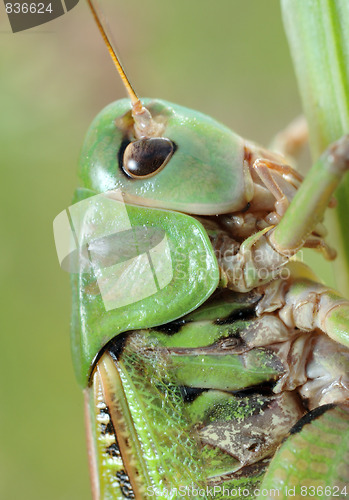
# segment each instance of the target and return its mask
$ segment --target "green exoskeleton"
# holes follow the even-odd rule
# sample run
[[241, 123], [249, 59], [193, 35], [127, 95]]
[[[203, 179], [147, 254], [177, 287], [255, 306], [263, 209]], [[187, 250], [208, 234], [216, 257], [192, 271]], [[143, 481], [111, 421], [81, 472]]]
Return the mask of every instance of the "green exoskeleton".
[[[56, 244], [61, 265], [72, 273], [73, 298], [72, 349], [77, 378], [84, 390], [90, 467], [94, 500], [159, 498], [344, 498], [348, 495], [349, 377], [349, 302], [335, 291], [318, 282], [310, 269], [291, 258], [303, 247], [312, 247], [332, 259], [335, 253], [325, 242], [326, 231], [321, 222], [334, 190], [349, 167], [349, 136], [343, 137], [323, 154], [304, 181], [282, 156], [266, 150], [242, 138], [207, 115], [160, 100], [138, 98], [126, 80], [131, 98], [112, 103], [97, 116], [88, 132], [81, 155], [79, 186], [72, 206], [55, 219]], [[105, 39], [110, 44], [92, 4], [90, 5]]]

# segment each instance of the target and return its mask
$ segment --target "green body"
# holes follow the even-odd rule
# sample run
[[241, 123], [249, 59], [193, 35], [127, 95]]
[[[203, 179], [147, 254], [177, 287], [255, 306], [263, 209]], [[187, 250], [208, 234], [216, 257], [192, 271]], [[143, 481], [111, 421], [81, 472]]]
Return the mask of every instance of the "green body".
[[[196, 486], [204, 492], [188, 495], [195, 498], [210, 498], [205, 488], [215, 488], [215, 498], [254, 498], [272, 457], [281, 442], [306, 411], [299, 394], [292, 389], [274, 393], [275, 383], [286, 375], [288, 368], [282, 353], [261, 344], [249, 346], [246, 335], [259, 328], [258, 305], [266, 290], [262, 288], [243, 294], [221, 289], [225, 286], [212, 243], [218, 232], [208, 229], [218, 214], [242, 214], [249, 207], [251, 178], [246, 175], [246, 144], [240, 137], [205, 115], [162, 101], [145, 99], [144, 103], [158, 122], [164, 125], [164, 136], [174, 144], [174, 153], [164, 168], [150, 178], [138, 179], [128, 177], [122, 169], [123, 151], [134, 139], [130, 105], [125, 99], [112, 104], [100, 113], [92, 124], [83, 147], [80, 164], [80, 185], [71, 208], [59, 215], [57, 225], [67, 231], [70, 256], [61, 250], [61, 263], [71, 271], [73, 292], [72, 347], [76, 375], [86, 394], [91, 452], [91, 466], [96, 498], [106, 500], [151, 496], [158, 498], [181, 498], [176, 488]], [[311, 430], [308, 444], [294, 451], [295, 462], [299, 454], [311, 457], [314, 438]], [[286, 213], [281, 230], [274, 232], [275, 241], [288, 240]], [[269, 472], [265, 480], [268, 485], [284, 488], [288, 485], [276, 480], [277, 475]], [[331, 486], [338, 477], [330, 467], [322, 473]], [[281, 464], [291, 478], [287, 460], [275, 458], [272, 464], [275, 469]], [[248, 495], [225, 493], [222, 486], [229, 490], [248, 488]], [[348, 412], [342, 411], [340, 425], [348, 432]], [[250, 241], [258, 238], [263, 231], [251, 235]], [[339, 461], [343, 455], [340, 449], [335, 455]], [[277, 319], [281, 328], [287, 328]]]

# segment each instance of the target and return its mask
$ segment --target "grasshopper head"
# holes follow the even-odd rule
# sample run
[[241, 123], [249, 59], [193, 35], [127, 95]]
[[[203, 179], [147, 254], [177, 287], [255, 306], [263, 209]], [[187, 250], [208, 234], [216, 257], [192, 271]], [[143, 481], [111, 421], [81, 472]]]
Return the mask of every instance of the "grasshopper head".
[[190, 214], [205, 215], [212, 215], [241, 210], [247, 203], [244, 186], [243, 167], [244, 141], [230, 130], [204, 114], [161, 100], [143, 99], [144, 104], [151, 114], [157, 130], [157, 137], [137, 137], [129, 101], [125, 99], [110, 104], [95, 119], [87, 135], [82, 152], [80, 166], [80, 175], [83, 187], [98, 193], [115, 190], [121, 191], [127, 202], [137, 205], [173, 210]]

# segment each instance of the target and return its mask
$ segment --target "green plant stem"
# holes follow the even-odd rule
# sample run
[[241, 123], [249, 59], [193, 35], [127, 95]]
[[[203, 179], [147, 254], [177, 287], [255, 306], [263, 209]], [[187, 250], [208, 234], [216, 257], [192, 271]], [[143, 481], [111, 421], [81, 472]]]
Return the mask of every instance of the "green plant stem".
[[[281, 4], [284, 24], [293, 60], [304, 109], [309, 127], [311, 152], [315, 161], [328, 145], [349, 131], [349, 2], [345, 0], [281, 0]], [[349, 295], [349, 180], [348, 175], [336, 191], [338, 204], [330, 219], [330, 243], [338, 249], [339, 256], [334, 266], [336, 285], [344, 294]]]

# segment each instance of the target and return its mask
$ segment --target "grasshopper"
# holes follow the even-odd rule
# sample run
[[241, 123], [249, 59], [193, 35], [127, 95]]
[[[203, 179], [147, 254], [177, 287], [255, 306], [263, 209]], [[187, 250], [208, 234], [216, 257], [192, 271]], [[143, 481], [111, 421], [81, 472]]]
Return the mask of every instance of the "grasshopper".
[[324, 211], [331, 204], [334, 191], [349, 167], [349, 135], [338, 140], [320, 157], [304, 180], [288, 163], [284, 157], [244, 139], [211, 118], [195, 111], [157, 99], [139, 99], [127, 78], [92, 1], [89, 5], [130, 97], [108, 105], [92, 123], [83, 146], [79, 171], [81, 183], [71, 207], [57, 216], [54, 223], [57, 252], [62, 267], [72, 273], [73, 304], [72, 347], [76, 374], [85, 394], [86, 421], [93, 500], [117, 500], [125, 498], [251, 498], [346, 498], [349, 473], [347, 454], [349, 382], [349, 302], [337, 292], [320, 283], [310, 269], [293, 258], [301, 248], [310, 246], [331, 260], [336, 254], [325, 242], [326, 231], [322, 224]]

